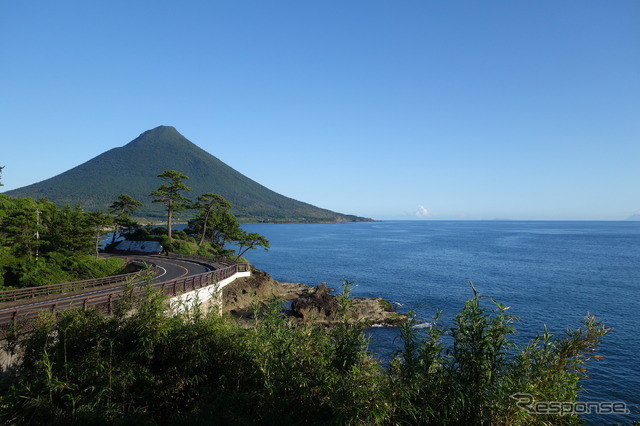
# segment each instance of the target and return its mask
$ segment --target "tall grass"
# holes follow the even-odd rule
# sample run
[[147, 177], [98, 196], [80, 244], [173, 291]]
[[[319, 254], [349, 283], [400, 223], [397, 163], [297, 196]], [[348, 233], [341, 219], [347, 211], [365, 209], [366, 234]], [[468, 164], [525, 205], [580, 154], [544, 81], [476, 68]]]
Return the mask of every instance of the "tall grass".
[[332, 329], [312, 323], [293, 323], [281, 312], [278, 300], [258, 307], [251, 327], [244, 327], [230, 318], [193, 312], [167, 317], [165, 299], [150, 288], [142, 299], [130, 299], [110, 317], [91, 310], [69, 311], [58, 321], [44, 314], [27, 340], [20, 341], [21, 364], [1, 381], [0, 420], [3, 424], [353, 424], [375, 425], [456, 424], [580, 424], [580, 417], [532, 415], [516, 406], [510, 395], [520, 392], [548, 401], [574, 401], [586, 372], [585, 363], [596, 356], [595, 350], [608, 329], [589, 316], [582, 327], [560, 338], [545, 332], [524, 347], [516, 347], [511, 340], [514, 319], [504, 305], [492, 301], [488, 309], [482, 296], [472, 287], [473, 295], [448, 329], [441, 327], [438, 314], [429, 329], [418, 329], [414, 312], [400, 330], [401, 348], [386, 369], [368, 351], [362, 325], [345, 319], [351, 302], [349, 281], [345, 281], [340, 299], [343, 321]]

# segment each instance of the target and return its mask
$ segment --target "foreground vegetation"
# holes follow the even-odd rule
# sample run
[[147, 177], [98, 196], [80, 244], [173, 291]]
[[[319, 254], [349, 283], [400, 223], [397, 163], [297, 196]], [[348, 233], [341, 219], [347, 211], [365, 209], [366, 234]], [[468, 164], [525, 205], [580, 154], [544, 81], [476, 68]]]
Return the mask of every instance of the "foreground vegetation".
[[[428, 330], [415, 328], [415, 317], [401, 328], [401, 348], [386, 368], [368, 352], [362, 324], [344, 321], [334, 328], [324, 328], [310, 323], [292, 324], [280, 311], [278, 303], [255, 307], [259, 310], [251, 328], [242, 327], [230, 319], [195, 312], [167, 317], [163, 297], [149, 289], [141, 300], [126, 299], [113, 317], [90, 310], [67, 311], [58, 323], [48, 316], [41, 317], [34, 332], [21, 343], [21, 364], [0, 383], [0, 421], [4, 424], [365, 424], [580, 424], [580, 417], [532, 415], [516, 406], [510, 395], [525, 392], [540, 401], [575, 401], [585, 372], [585, 362], [594, 357], [596, 348], [608, 329], [591, 317], [586, 318], [583, 327], [559, 338], [546, 332], [528, 345], [518, 348], [511, 340], [514, 319], [500, 303], [489, 304], [476, 291], [457, 316], [451, 329], [442, 328], [437, 317]], [[347, 282], [341, 297], [341, 312], [346, 313], [351, 302]]]

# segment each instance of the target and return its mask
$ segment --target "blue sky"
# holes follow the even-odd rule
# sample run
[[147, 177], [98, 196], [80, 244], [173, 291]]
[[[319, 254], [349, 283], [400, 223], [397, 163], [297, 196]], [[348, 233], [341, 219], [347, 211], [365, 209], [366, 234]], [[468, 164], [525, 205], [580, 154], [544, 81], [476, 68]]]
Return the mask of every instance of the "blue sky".
[[134, 2], [38, 1], [4, 2], [0, 3], [0, 119], [4, 191], [55, 176], [112, 148], [126, 144], [144, 131], [159, 125], [174, 125], [184, 136], [240, 172], [283, 195], [340, 212], [382, 219], [624, 219], [640, 210], [640, 2], [635, 0], [411, 1], [138, 1]]

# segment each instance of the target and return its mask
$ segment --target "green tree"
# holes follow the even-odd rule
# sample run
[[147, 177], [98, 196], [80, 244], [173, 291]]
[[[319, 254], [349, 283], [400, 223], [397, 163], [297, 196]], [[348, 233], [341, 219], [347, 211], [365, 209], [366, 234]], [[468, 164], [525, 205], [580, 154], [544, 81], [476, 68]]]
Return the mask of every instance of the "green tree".
[[108, 217], [105, 213], [86, 213], [79, 205], [72, 209], [69, 205], [59, 210], [52, 202], [43, 199], [37, 200], [26, 198], [12, 199], [4, 195], [0, 197], [0, 286], [23, 287], [45, 285], [105, 276], [121, 273], [125, 263], [120, 259], [97, 259], [97, 246], [101, 234], [109, 226]]
[[249, 233], [245, 231], [241, 231], [237, 238], [235, 242], [238, 244], [239, 248], [238, 247], [236, 258], [238, 259], [244, 255], [248, 250], [257, 248], [262, 247], [266, 250], [270, 249], [270, 244], [268, 240], [263, 236], [257, 233]]
[[4, 236], [2, 232], [2, 223], [4, 219], [7, 215], [7, 212], [11, 207], [14, 201], [10, 198], [4, 194], [0, 194], [0, 247], [5, 244], [3, 240]]
[[200, 209], [196, 216], [189, 224], [190, 230], [195, 234], [199, 235], [199, 247], [205, 240], [209, 240], [216, 252], [220, 255], [224, 255], [226, 243], [236, 240], [242, 231], [239, 222], [231, 211], [232, 204], [218, 194], [207, 193], [199, 197], [195, 206]]
[[56, 209], [53, 204], [45, 200], [36, 201], [30, 198], [19, 198], [21, 199], [10, 200], [5, 207], [5, 212], [6, 216], [0, 223], [0, 232], [5, 236], [6, 242], [15, 256], [31, 260], [39, 257], [42, 248], [44, 244], [49, 222]]
[[48, 230], [44, 237], [47, 244], [47, 250], [53, 251], [68, 255], [92, 254], [94, 249], [94, 227], [90, 220], [90, 216], [78, 205], [73, 208], [67, 205], [61, 209], [56, 209], [48, 226]]
[[188, 208], [189, 204], [189, 199], [180, 192], [192, 190], [183, 181], [189, 177], [175, 170], [167, 170], [158, 176], [165, 181], [157, 190], [152, 191], [149, 195], [154, 197], [153, 203], [161, 203], [165, 205], [167, 209], [167, 230], [169, 239], [172, 239], [172, 231], [173, 217], [176, 212]]
[[198, 198], [194, 208], [200, 209], [197, 223], [201, 229], [199, 230], [200, 236], [198, 245], [201, 246], [203, 243], [207, 234], [209, 222], [212, 217], [222, 214], [222, 210], [229, 210], [232, 208], [232, 204], [220, 195], [212, 193], [204, 193]]
[[230, 210], [223, 209], [216, 212], [211, 221], [211, 227], [210, 240], [214, 246], [222, 255], [226, 252], [225, 248], [226, 244], [237, 240], [242, 231], [239, 221], [236, 217]]
[[[105, 230], [110, 226], [114, 224], [114, 218], [103, 212], [89, 212], [88, 215], [88, 221], [92, 226], [94, 231], [95, 239], [95, 254], [97, 259], [99, 256], [99, 246], [101, 238]], [[115, 236], [115, 229], [114, 234]]]
[[143, 204], [128, 194], [120, 194], [116, 200], [109, 206], [109, 212], [114, 215], [114, 230], [111, 244], [113, 245], [120, 230], [133, 227], [137, 224], [132, 218], [133, 214], [138, 211]]

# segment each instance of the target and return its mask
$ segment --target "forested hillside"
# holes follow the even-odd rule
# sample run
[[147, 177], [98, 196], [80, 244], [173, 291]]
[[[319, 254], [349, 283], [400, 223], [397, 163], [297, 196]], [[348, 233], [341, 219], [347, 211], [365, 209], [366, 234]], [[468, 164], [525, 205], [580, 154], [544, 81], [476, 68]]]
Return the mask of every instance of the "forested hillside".
[[59, 208], [45, 199], [35, 200], [28, 198], [12, 199], [0, 193], [0, 291], [14, 288], [39, 286], [108, 276], [124, 272], [125, 262], [120, 258], [99, 259], [97, 255], [101, 236], [110, 223], [107, 215], [103, 213], [91, 213], [84, 211], [80, 206]]

